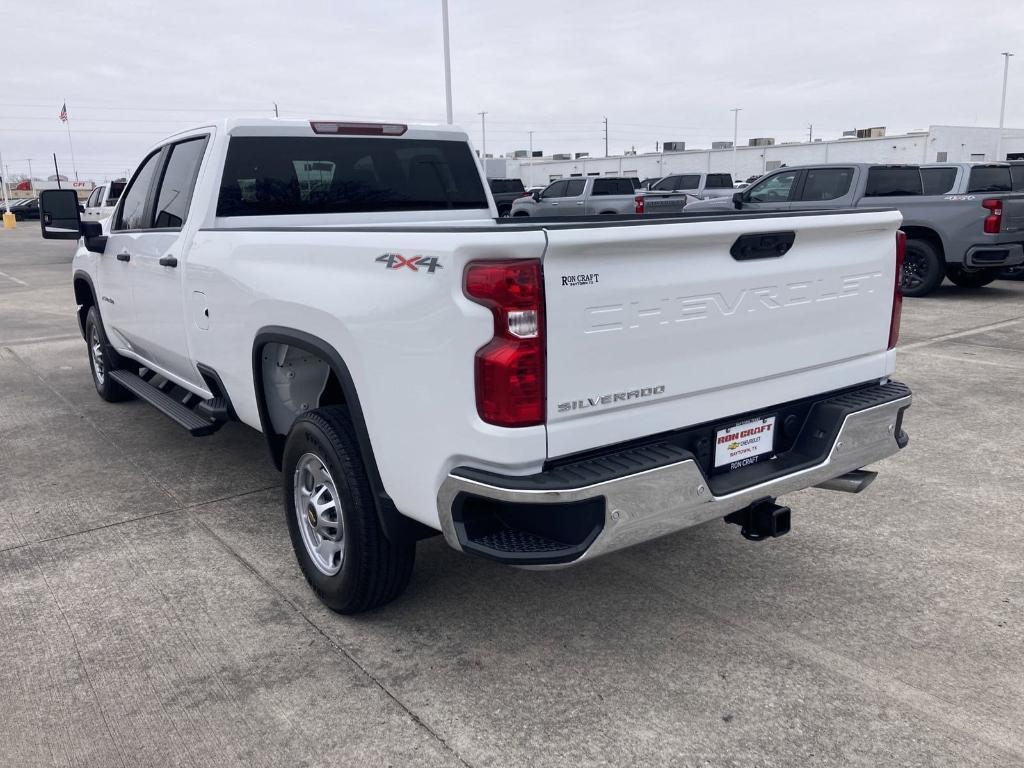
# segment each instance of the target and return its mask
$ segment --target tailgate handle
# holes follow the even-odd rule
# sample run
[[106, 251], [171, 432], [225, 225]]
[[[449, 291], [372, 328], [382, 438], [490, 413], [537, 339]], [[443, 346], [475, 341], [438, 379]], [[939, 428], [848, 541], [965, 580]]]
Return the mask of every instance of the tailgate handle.
[[730, 251], [733, 258], [739, 261], [782, 257], [792, 246], [795, 239], [795, 232], [762, 233], [749, 234], [740, 236], [733, 245]]

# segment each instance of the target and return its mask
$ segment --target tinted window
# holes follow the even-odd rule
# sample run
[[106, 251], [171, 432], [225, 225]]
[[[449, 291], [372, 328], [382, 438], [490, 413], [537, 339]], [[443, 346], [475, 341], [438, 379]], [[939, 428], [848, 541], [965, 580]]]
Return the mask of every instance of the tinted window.
[[973, 167], [970, 172], [968, 193], [983, 192], [1009, 192], [1012, 187], [1009, 167], [1005, 166], [1001, 167]]
[[115, 230], [127, 230], [148, 228], [148, 222], [145, 218], [147, 199], [156, 174], [161, 154], [159, 150], [146, 159], [127, 189], [123, 197], [123, 201]]
[[571, 180], [567, 182], [566, 190], [563, 194], [567, 197], [576, 197], [582, 194], [584, 190], [586, 182], [583, 178], [576, 180]]
[[171, 147], [170, 154], [158, 192], [154, 221], [154, 226], [158, 228], [180, 228], [185, 221], [200, 165], [205, 151], [207, 139], [201, 138], [176, 144]]
[[332, 137], [235, 137], [230, 140], [218, 203], [218, 216], [369, 212], [487, 208], [487, 198], [469, 146], [463, 142], [409, 139]]
[[803, 201], [824, 201], [833, 200], [844, 196], [849, 191], [853, 175], [853, 168], [822, 168], [818, 169], [811, 169], [806, 172], [804, 187], [799, 199]]
[[516, 179], [489, 179], [490, 190], [495, 194], [523, 192], [524, 188], [522, 182]]
[[680, 178], [678, 189], [698, 189], [700, 182], [700, 174], [683, 175]]
[[930, 167], [928, 168], [921, 168], [921, 173], [923, 185], [923, 190], [925, 195], [939, 195], [948, 193], [953, 187], [956, 177], [957, 169], [953, 167], [944, 168]]
[[664, 178], [651, 186], [651, 189], [656, 190], [670, 190], [682, 188], [678, 185], [682, 176], [670, 176]]
[[85, 207], [97, 207], [102, 205], [101, 199], [105, 188], [101, 185], [93, 190], [85, 204]]
[[607, 195], [632, 195], [634, 190], [631, 180], [618, 178], [609, 178], [605, 179], [596, 179], [593, 186], [592, 195], [596, 196]]
[[873, 167], [869, 169], [866, 187], [865, 196], [872, 197], [920, 195], [923, 193], [923, 188], [920, 170], [916, 167], [902, 168], [880, 167]]
[[1012, 184], [1014, 191], [1024, 191], [1024, 165], [1014, 165], [1010, 167], [1011, 173]]
[[563, 197], [568, 181], [557, 181], [548, 186], [542, 193], [542, 197]]
[[744, 199], [750, 202], [765, 203], [779, 203], [788, 201], [793, 185], [798, 173], [797, 171], [787, 171], [764, 179], [750, 188]]
[[730, 174], [709, 174], [707, 177], [706, 188], [732, 188], [733, 186], [732, 178]]
[[113, 205], [118, 201], [126, 186], [126, 182], [122, 181], [116, 181], [110, 183], [109, 191], [107, 197], [107, 205]]

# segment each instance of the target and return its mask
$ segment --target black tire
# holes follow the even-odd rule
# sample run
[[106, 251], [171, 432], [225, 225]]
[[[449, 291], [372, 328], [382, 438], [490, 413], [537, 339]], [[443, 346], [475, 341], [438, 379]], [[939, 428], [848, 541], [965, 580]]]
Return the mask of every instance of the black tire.
[[921, 297], [933, 292], [941, 283], [945, 275], [944, 262], [935, 248], [925, 240], [917, 239], [908, 239], [906, 245], [906, 252], [903, 270], [901, 278], [901, 288], [903, 295], [910, 297]]
[[530, 214], [524, 211], [520, 210], [516, 211], [511, 215], [514, 217], [522, 217], [529, 216]]
[[[342, 406], [328, 406], [307, 413], [296, 420], [287, 437], [283, 456], [284, 502], [287, 523], [294, 550], [305, 579], [321, 601], [334, 611], [344, 614], [355, 614], [381, 606], [393, 600], [404, 591], [411, 577], [415, 556], [415, 539], [405, 536], [392, 540], [386, 537], [380, 525], [370, 484], [347, 409]], [[300, 469], [311, 461], [310, 456], [321, 462], [330, 483], [325, 497], [335, 502], [334, 512], [328, 511], [318, 520], [334, 538], [340, 548], [336, 573], [330, 573], [317, 564], [305, 540], [316, 527], [313, 522], [321, 510], [313, 510], [312, 497], [325, 498], [314, 486], [300, 523], [297, 502], [303, 491], [296, 493], [296, 481], [304, 485], [305, 470]], [[324, 544], [331, 537], [313, 536]], [[327, 569], [335, 567], [333, 559]]]
[[958, 264], [946, 264], [946, 277], [957, 286], [965, 288], [978, 288], [986, 286], [996, 280], [998, 276], [998, 270], [987, 268], [968, 268]]
[[85, 324], [85, 335], [91, 375], [97, 392], [102, 399], [108, 402], [121, 402], [132, 398], [132, 394], [109, 376], [110, 371], [126, 367], [125, 362], [111, 347], [105, 333], [99, 311], [95, 306], [91, 306], [87, 313]]
[[511, 213], [511, 206], [502, 205], [498, 207], [498, 213], [499, 217], [503, 218], [505, 217], [509, 217]]

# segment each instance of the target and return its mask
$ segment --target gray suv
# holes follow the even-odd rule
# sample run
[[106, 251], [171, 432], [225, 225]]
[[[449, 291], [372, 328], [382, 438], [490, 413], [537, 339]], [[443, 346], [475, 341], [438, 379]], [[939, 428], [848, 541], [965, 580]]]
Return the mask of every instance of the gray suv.
[[627, 177], [580, 177], [556, 180], [541, 191], [515, 200], [512, 205], [511, 215], [515, 217], [530, 216], [569, 216], [623, 214], [637, 214], [636, 193], [632, 179]]

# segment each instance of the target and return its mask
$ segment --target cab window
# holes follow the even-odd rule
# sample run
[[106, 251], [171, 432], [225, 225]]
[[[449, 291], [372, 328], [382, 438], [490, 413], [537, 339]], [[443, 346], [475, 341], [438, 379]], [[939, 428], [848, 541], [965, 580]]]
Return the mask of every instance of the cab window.
[[148, 200], [151, 188], [156, 177], [162, 154], [161, 150], [157, 150], [145, 160], [133, 179], [123, 196], [122, 205], [112, 230], [117, 231], [133, 230], [150, 228], [146, 217]]
[[200, 165], [204, 156], [207, 138], [201, 137], [172, 145], [165, 169], [160, 183], [152, 226], [158, 228], [180, 228], [186, 219]]

